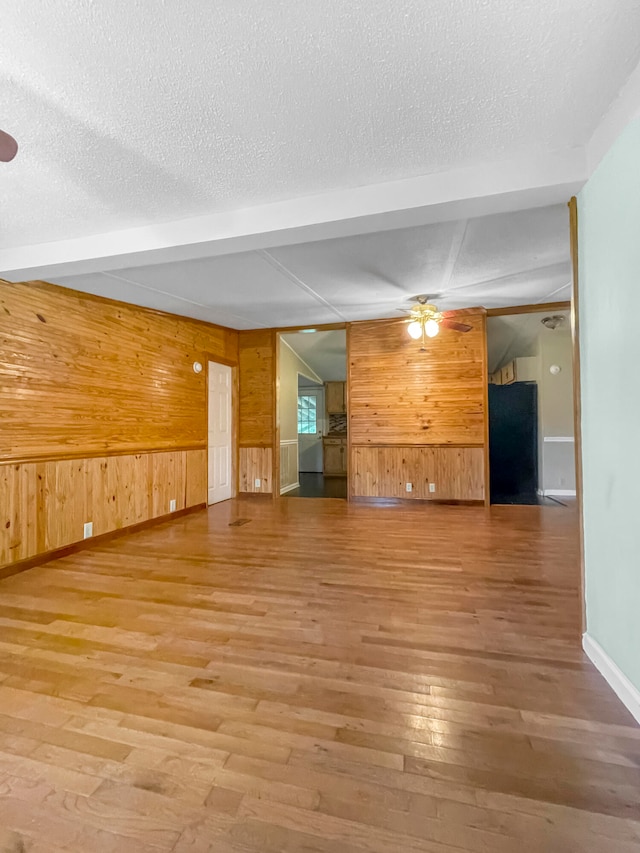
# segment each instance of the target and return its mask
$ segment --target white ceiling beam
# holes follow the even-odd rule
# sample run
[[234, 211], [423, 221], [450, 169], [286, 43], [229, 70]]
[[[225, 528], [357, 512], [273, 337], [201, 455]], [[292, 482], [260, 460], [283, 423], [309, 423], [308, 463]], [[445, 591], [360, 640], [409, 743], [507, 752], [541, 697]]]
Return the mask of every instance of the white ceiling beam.
[[572, 149], [460, 169], [398, 181], [347, 189], [248, 208], [80, 238], [8, 249], [0, 251], [0, 275], [12, 281], [43, 279], [198, 258], [461, 219], [525, 209], [565, 202], [582, 187], [588, 176], [585, 148]]
[[602, 159], [628, 124], [632, 121], [640, 117], [640, 64], [638, 64], [601, 120], [592, 135], [586, 147], [588, 172], [590, 176], [595, 170]]

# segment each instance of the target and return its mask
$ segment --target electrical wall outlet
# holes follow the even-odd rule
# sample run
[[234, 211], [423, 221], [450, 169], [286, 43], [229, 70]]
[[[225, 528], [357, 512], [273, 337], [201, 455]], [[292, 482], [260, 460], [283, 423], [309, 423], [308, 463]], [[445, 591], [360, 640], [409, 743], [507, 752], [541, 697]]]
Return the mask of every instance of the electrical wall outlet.
[[407, 484], [406, 482], [406, 492], [412, 492], [412, 483], [408, 482]]
[[176, 501], [177, 500], [173, 499], [171, 500], [170, 501], [170, 506], [169, 511], [171, 512], [175, 512], [176, 510]]
[[431, 493], [435, 493], [436, 489], [435, 483], [429, 483], [429, 492]]
[[93, 536], [93, 522], [88, 522], [84, 523], [84, 539], [89, 538]]
[[255, 489], [256, 488], [260, 488], [261, 484], [261, 480], [260, 478], [256, 478], [254, 482]]

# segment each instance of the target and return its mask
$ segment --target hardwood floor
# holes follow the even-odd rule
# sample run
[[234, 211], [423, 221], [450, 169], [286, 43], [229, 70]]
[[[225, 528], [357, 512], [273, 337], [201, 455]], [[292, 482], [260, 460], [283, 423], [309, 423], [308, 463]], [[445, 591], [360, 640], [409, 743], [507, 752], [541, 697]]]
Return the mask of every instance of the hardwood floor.
[[0, 852], [5, 853], [158, 853], [387, 853], [393, 851], [500, 853], [637, 853], [640, 847], [640, 730], [580, 650], [575, 510], [561, 507], [371, 506], [332, 500], [286, 499], [277, 503], [249, 497], [90, 549], [0, 582]]
[[290, 491], [285, 493], [282, 497], [323, 498], [336, 498], [347, 499], [347, 478], [339, 476], [325, 476], [321, 473], [299, 472], [299, 487]]

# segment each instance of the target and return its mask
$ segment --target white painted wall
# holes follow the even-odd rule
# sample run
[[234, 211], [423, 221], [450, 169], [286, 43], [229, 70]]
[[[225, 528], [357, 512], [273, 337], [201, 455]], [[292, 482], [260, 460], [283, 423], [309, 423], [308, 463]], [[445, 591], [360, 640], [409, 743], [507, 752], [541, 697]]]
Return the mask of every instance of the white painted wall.
[[278, 412], [280, 431], [280, 485], [281, 493], [297, 486], [299, 478], [299, 454], [297, 413], [299, 374], [303, 375], [322, 384], [322, 380], [314, 372], [291, 348], [286, 342], [279, 336]]
[[280, 427], [280, 437], [281, 441], [298, 439], [297, 407], [298, 403], [298, 374], [301, 374], [322, 385], [322, 380], [280, 337], [279, 344], [279, 378], [278, 412]]
[[[570, 329], [561, 328], [551, 331], [541, 326], [542, 331], [538, 340], [538, 362], [539, 368], [538, 391], [539, 439], [539, 488], [546, 494], [565, 495], [575, 491], [575, 447], [573, 442], [565, 440], [574, 438], [573, 371], [572, 339]], [[554, 375], [549, 371], [552, 364], [561, 367], [560, 373]]]
[[640, 714], [640, 528], [638, 521], [640, 470], [640, 394], [638, 390], [640, 287], [640, 120], [636, 119], [620, 135], [578, 197], [581, 383], [586, 603], [588, 641], [584, 646], [621, 696], [626, 689], [627, 704]]

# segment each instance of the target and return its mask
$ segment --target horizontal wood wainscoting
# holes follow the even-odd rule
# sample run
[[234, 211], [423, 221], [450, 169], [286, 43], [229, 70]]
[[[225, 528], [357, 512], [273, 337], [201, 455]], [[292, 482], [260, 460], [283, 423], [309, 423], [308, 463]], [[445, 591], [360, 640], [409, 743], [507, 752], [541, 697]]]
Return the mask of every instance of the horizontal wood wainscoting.
[[[274, 480], [273, 461], [273, 448], [275, 432], [275, 405], [276, 359], [275, 355], [276, 333], [272, 330], [240, 331], [238, 348], [240, 397], [239, 405], [239, 491], [253, 493], [272, 493]], [[260, 487], [255, 486], [256, 479], [260, 479]]]
[[0, 464], [0, 568], [47, 553], [83, 540], [84, 522], [93, 522], [93, 535], [97, 536], [170, 514], [170, 501], [176, 500], [176, 511], [206, 503], [207, 496], [207, 478], [206, 449], [179, 451]]
[[[352, 496], [357, 497], [382, 497], [427, 500], [451, 500], [484, 501], [484, 447], [421, 446], [400, 447], [394, 446], [353, 446], [351, 453]], [[412, 492], [406, 492], [406, 483], [412, 483]], [[429, 484], [435, 485], [435, 492], [429, 492]]]
[[[486, 312], [481, 308], [456, 313], [455, 319], [472, 327], [471, 331], [463, 333], [443, 328], [436, 337], [427, 340], [425, 353], [421, 351], [421, 343], [410, 339], [403, 321], [375, 321], [349, 324], [348, 333], [350, 476], [351, 497], [378, 497], [441, 500], [484, 501], [486, 491], [486, 392], [488, 380], [486, 361]], [[412, 483], [412, 492], [406, 492], [406, 483]], [[435, 492], [429, 492], [429, 483], [435, 486]]]

